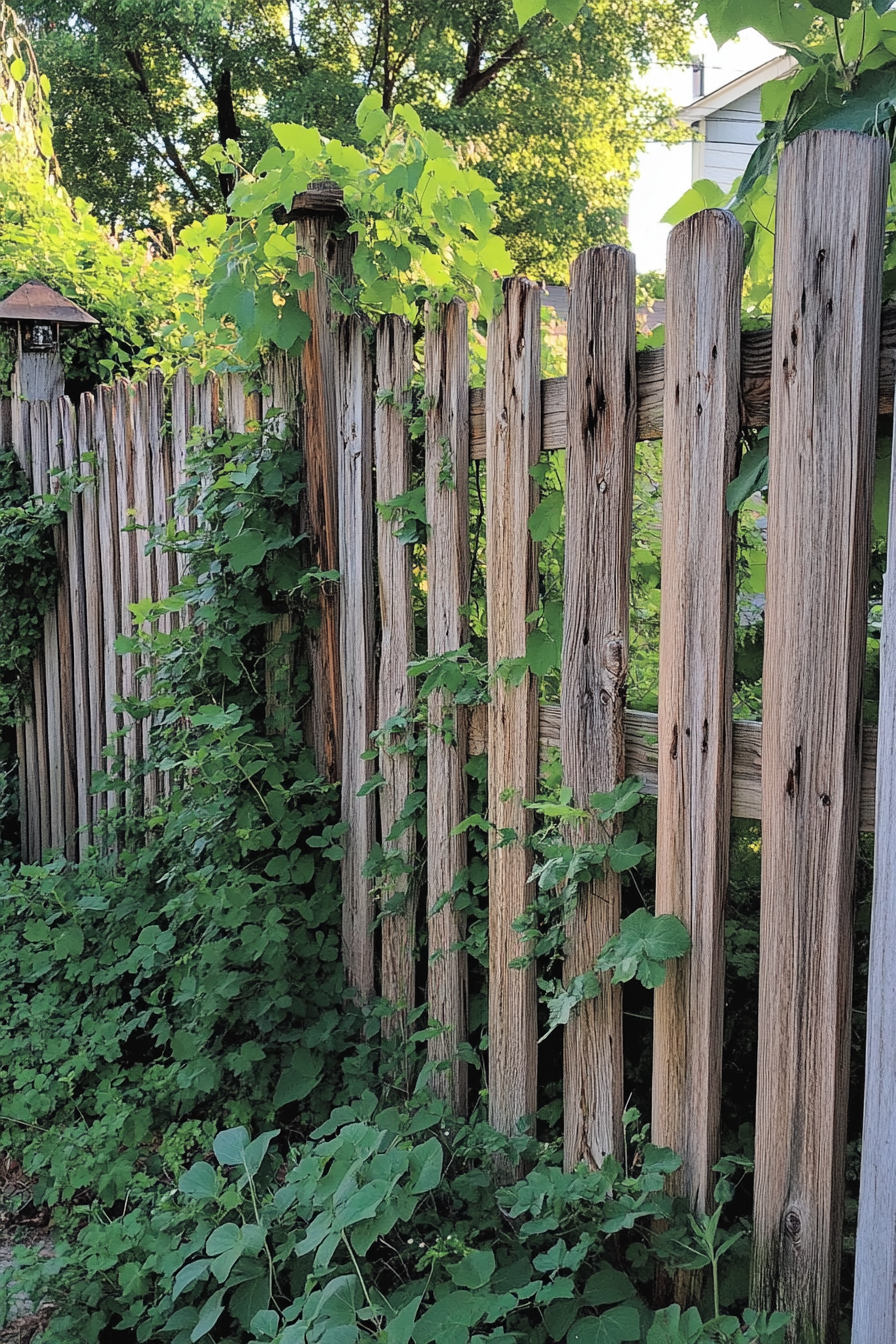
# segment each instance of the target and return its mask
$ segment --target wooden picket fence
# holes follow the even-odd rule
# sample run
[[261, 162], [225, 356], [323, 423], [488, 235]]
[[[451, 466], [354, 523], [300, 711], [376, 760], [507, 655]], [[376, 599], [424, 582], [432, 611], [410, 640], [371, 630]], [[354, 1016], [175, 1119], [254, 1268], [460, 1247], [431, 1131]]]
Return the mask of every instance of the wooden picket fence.
[[[762, 894], [753, 1297], [756, 1307], [792, 1311], [791, 1342], [837, 1339], [851, 998], [854, 866], [859, 829], [877, 829], [864, 1151], [853, 1340], [858, 1344], [896, 1340], [896, 1126], [890, 1101], [896, 1086], [896, 729], [896, 594], [891, 576], [885, 596], [880, 734], [861, 726], [871, 492], [877, 415], [893, 413], [896, 312], [880, 309], [888, 151], [882, 140], [824, 131], [803, 136], [784, 152], [779, 175], [772, 332], [740, 332], [744, 237], [730, 213], [706, 210], [673, 229], [668, 250], [666, 348], [635, 353], [634, 258], [618, 246], [590, 250], [571, 267], [567, 378], [540, 378], [540, 289], [521, 278], [506, 282], [504, 307], [489, 327], [485, 389], [469, 389], [467, 309], [458, 301], [427, 314], [425, 341], [428, 653], [447, 654], [464, 644], [470, 569], [467, 486], [471, 459], [485, 459], [488, 666], [522, 656], [538, 587], [537, 549], [527, 527], [538, 493], [530, 469], [546, 450], [566, 449], [565, 618], [560, 705], [539, 705], [535, 677], [491, 683], [491, 704], [470, 715], [439, 690], [427, 708], [431, 726], [453, 716], [454, 732], [429, 732], [426, 861], [427, 995], [431, 1019], [448, 1029], [429, 1043], [436, 1086], [459, 1114], [469, 1105], [466, 1069], [456, 1050], [467, 1034], [467, 971], [461, 918], [445, 895], [467, 863], [465, 763], [471, 753], [488, 752], [489, 819], [518, 837], [489, 854], [489, 1104], [492, 1124], [512, 1134], [538, 1107], [535, 970], [509, 967], [523, 949], [512, 923], [530, 901], [528, 836], [540, 749], [558, 744], [576, 804], [636, 773], [658, 797], [656, 910], [681, 917], [694, 949], [672, 967], [655, 1000], [652, 1137], [684, 1157], [672, 1184], [698, 1211], [711, 1209], [719, 1131], [723, 1028], [724, 920], [731, 815], [762, 819]], [[310, 647], [314, 703], [309, 725], [321, 774], [344, 785], [344, 959], [348, 981], [364, 999], [379, 992], [396, 1006], [386, 1028], [401, 1033], [415, 994], [416, 893], [374, 933], [375, 898], [363, 868], [374, 841], [388, 836], [412, 786], [410, 758], [383, 745], [378, 762], [361, 759], [374, 728], [413, 702], [407, 667], [415, 652], [410, 550], [373, 508], [410, 488], [411, 455], [407, 411], [414, 358], [412, 331], [403, 318], [382, 319], [371, 344], [360, 320], [331, 313], [327, 277], [347, 275], [352, 241], [338, 234], [339, 202], [311, 190], [294, 203], [299, 265], [317, 273], [303, 299], [314, 325], [300, 361], [282, 361], [271, 403], [293, 416], [307, 465], [306, 527], [314, 562], [341, 575], [322, 591], [320, 624]], [[64, 580], [35, 669], [35, 714], [20, 733], [24, 855], [87, 842], [103, 799], [86, 788], [107, 739], [123, 726], [114, 698], [139, 686], [138, 668], [112, 656], [113, 635], [129, 628], [129, 602], [167, 592], [177, 572], [124, 524], [169, 517], [190, 424], [241, 426], [263, 409], [235, 380], [193, 388], [180, 373], [167, 394], [160, 378], [98, 390], [78, 407], [31, 405], [20, 449], [40, 489], [49, 467], [96, 455], [97, 492], [83, 492], [57, 542]], [[725, 508], [726, 488], [738, 473], [742, 425], [771, 427], [763, 723], [733, 722], [735, 523]], [[621, 990], [607, 986], [564, 1029], [565, 1163], [569, 1166], [621, 1152], [624, 1091]], [[625, 708], [635, 442], [663, 437], [662, 592], [658, 715]], [[567, 975], [587, 969], [620, 920], [620, 880], [610, 872], [581, 891], [568, 931]], [[135, 761], [146, 753], [145, 721], [122, 738]], [[357, 795], [377, 767], [385, 787]]]

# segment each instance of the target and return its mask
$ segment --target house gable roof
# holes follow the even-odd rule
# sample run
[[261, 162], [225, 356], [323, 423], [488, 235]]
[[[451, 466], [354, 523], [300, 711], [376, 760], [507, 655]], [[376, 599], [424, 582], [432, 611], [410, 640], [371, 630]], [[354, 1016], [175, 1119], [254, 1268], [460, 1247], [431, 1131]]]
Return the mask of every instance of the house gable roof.
[[680, 120], [692, 123], [704, 119], [727, 108], [733, 103], [770, 81], [790, 74], [797, 64], [795, 58], [785, 52], [761, 65], [739, 76], [717, 90], [680, 109], [677, 115]]

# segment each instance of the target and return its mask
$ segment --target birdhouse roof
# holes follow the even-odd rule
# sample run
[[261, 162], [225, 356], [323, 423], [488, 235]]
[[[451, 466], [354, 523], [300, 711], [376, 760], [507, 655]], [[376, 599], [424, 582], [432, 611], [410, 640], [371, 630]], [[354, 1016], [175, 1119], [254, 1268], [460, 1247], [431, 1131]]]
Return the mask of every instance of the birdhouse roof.
[[43, 282], [38, 280], [28, 280], [0, 303], [0, 321], [11, 321], [52, 322], [68, 326], [83, 326], [97, 324], [97, 320], [77, 304], [61, 295]]

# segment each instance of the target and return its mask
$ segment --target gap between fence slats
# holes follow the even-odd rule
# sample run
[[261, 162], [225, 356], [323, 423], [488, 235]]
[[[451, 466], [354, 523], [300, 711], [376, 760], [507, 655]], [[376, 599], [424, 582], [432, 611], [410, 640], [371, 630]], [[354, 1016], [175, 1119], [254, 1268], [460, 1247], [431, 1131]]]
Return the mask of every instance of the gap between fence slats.
[[[535, 678], [526, 670], [519, 685], [495, 676], [488, 713], [488, 818], [498, 832], [514, 831], [516, 839], [490, 850], [489, 870], [489, 1122], [507, 1136], [518, 1134], [521, 1120], [534, 1115], [537, 1095], [536, 990], [534, 961], [524, 968], [512, 968], [509, 963], [527, 951], [512, 922], [526, 910], [531, 855], [522, 843], [531, 829], [532, 814], [522, 803], [536, 795], [538, 710]], [[536, 608], [538, 597], [537, 551], [527, 526], [538, 492], [529, 469], [537, 462], [541, 447], [540, 382], [540, 290], [525, 279], [504, 282], [504, 306], [489, 328], [486, 379], [487, 456], [486, 531], [486, 588], [488, 619], [488, 663], [490, 675], [505, 661], [526, 656], [527, 616]]]
[[[470, 562], [469, 523], [469, 337], [466, 305], [456, 299], [440, 310], [427, 306], [425, 346], [426, 448], [427, 586], [427, 636], [429, 657], [452, 653], [467, 641]], [[449, 1069], [432, 1075], [430, 1086], [461, 1116], [467, 1113], [467, 1065], [457, 1054], [459, 1045], [466, 1042], [468, 1017], [467, 954], [456, 946], [464, 938], [465, 922], [450, 893], [467, 860], [466, 834], [451, 834], [467, 815], [466, 758], [466, 716], [458, 713], [450, 694], [440, 689], [429, 696], [427, 746], [428, 999], [430, 1019], [446, 1031], [428, 1042], [428, 1059]]]
[[[727, 211], [704, 211], [678, 224], [669, 237], [667, 264], [666, 372], [664, 408], [662, 566], [659, 669], [656, 914], [677, 916], [691, 934], [691, 952], [669, 963], [664, 984], [655, 991], [651, 1137], [680, 1155], [683, 1163], [669, 1184], [698, 1213], [710, 1212], [718, 1157], [725, 969], [724, 912], [727, 891], [731, 800], [735, 547], [735, 520], [726, 509], [726, 490], [739, 468], [740, 304], [743, 274], [743, 233], [737, 220]], [[684, 1272], [676, 1277], [676, 1296], [682, 1306], [691, 1306], [702, 1276]]]
[[[415, 1005], [415, 961], [417, 891], [413, 866], [417, 829], [410, 825], [394, 842], [388, 839], [410, 793], [415, 761], [409, 747], [410, 725], [383, 738], [379, 748], [378, 767], [384, 783], [378, 794], [381, 841], [385, 855], [397, 855], [404, 869], [389, 882], [382, 899], [395, 908], [383, 916], [381, 927], [381, 994], [395, 1009], [382, 1021], [385, 1035], [407, 1038], [408, 1013]], [[378, 686], [377, 729], [403, 713], [411, 714], [415, 690], [406, 670], [415, 655], [412, 573], [413, 546], [397, 540], [398, 522], [378, 512], [376, 520], [381, 640]], [[411, 451], [408, 427], [413, 369], [413, 333], [407, 319], [392, 316], [381, 319], [376, 332], [377, 397], [374, 428], [377, 502], [382, 505], [408, 492], [411, 481]]]
[[759, 1309], [782, 1308], [794, 1313], [786, 1337], [795, 1344], [837, 1336], [849, 1077], [853, 904], [859, 794], [863, 664], [865, 659], [871, 496], [878, 394], [877, 359], [888, 155], [886, 141], [844, 132], [810, 132], [784, 148], [779, 172], [775, 246], [767, 589], [763, 681], [763, 811], [755, 1214], [752, 1297]]
[[336, 324], [334, 368], [337, 403], [337, 506], [340, 523], [338, 565], [340, 575], [339, 640], [342, 691], [341, 818], [349, 826], [343, 838], [342, 884], [343, 902], [342, 940], [346, 981], [363, 1002], [372, 996], [375, 989], [373, 921], [374, 913], [370, 879], [362, 874], [376, 839], [374, 795], [357, 796], [372, 774], [371, 762], [361, 757], [370, 747], [375, 714], [372, 480], [373, 435], [372, 416], [372, 372], [360, 319], [340, 318]]
[[[625, 776], [624, 706], [627, 668], [636, 409], [635, 362], [635, 259], [621, 247], [609, 246], [590, 250], [576, 259], [571, 269], [568, 350], [569, 411], [567, 429], [564, 618], [561, 684], [561, 750], [564, 783], [573, 790], [573, 805], [588, 811], [591, 793], [611, 791]], [[572, 1171], [582, 1160], [595, 1169], [609, 1153], [622, 1157], [624, 1096], [621, 989], [607, 972], [602, 978], [600, 995], [582, 1002], [565, 1027], [563, 1054], [564, 1124], [564, 1165]], [[564, 982], [591, 971], [602, 946], [620, 927], [621, 877], [608, 868], [600, 878], [577, 889], [574, 913], [568, 922]], [[599, 843], [619, 826], [603, 824], [593, 814], [566, 834], [570, 844]]]

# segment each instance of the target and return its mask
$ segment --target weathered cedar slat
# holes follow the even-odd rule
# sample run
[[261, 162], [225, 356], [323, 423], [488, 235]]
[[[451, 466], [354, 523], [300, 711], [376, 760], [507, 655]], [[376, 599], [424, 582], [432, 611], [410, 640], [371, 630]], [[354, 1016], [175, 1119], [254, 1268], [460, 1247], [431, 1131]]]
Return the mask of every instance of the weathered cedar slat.
[[[133, 535], [136, 570], [136, 583], [131, 602], [137, 603], [154, 597], [156, 588], [154, 554], [147, 551], [148, 526], [152, 518], [151, 440], [160, 434], [160, 420], [153, 426], [153, 410], [158, 415], [163, 409], [151, 396], [151, 385], [147, 379], [133, 385], [133, 430], [131, 472], [133, 478], [134, 516], [131, 523], [137, 528]], [[150, 718], [144, 717], [137, 723], [134, 733], [139, 759], [145, 762], [149, 756]], [[141, 701], [147, 701], [150, 693], [149, 681], [144, 671], [145, 663], [144, 656], [135, 656], [135, 691]], [[142, 779], [143, 806], [149, 810], [155, 798], [155, 780], [148, 774]], [[132, 627], [135, 635], [140, 633], [143, 624], [132, 616]]]
[[[307, 486], [305, 504], [312, 563], [325, 572], [338, 570], [340, 525], [337, 498], [338, 450], [337, 386], [335, 380], [335, 333], [329, 286], [331, 282], [344, 284], [350, 280], [354, 235], [337, 239], [333, 232], [334, 224], [345, 215], [340, 206], [337, 215], [310, 211], [295, 218], [298, 273], [314, 272], [314, 283], [299, 295], [299, 303], [311, 320], [311, 329], [303, 349], [301, 363], [304, 400], [300, 418], [300, 438], [305, 459]], [[345, 586], [329, 580], [319, 587], [320, 627], [309, 639], [312, 703], [307, 727], [318, 768], [325, 779], [332, 781], [342, 777], [341, 749], [342, 745], [340, 666], [339, 661], [339, 605]]]
[[[743, 233], [737, 220], [727, 211], [707, 210], [679, 223], [669, 237], [667, 261], [667, 308], [663, 464], [662, 597], [660, 613], [656, 913], [677, 915], [691, 934], [691, 953], [669, 964], [664, 984], [655, 992], [652, 1105], [653, 1140], [678, 1152], [683, 1162], [670, 1184], [699, 1214], [710, 1211], [718, 1157], [724, 990], [724, 911], [728, 882], [731, 784], [735, 552], [735, 521], [726, 509], [726, 489], [738, 472], [740, 303], [743, 274]], [[676, 1292], [683, 1306], [694, 1285], [694, 1275], [681, 1275]]]
[[[18, 747], [20, 804], [20, 829], [23, 861], [28, 862], [39, 862], [41, 857], [41, 765], [38, 749], [37, 718], [43, 718], [44, 708], [38, 697], [37, 672], [37, 660], [33, 660], [29, 683], [27, 717], [17, 734]], [[33, 475], [30, 451], [30, 428], [21, 403], [16, 406], [11, 399], [3, 399], [0, 414], [0, 441], [11, 444], [26, 477], [33, 490]]]
[[794, 1344], [837, 1337], [850, 1038], [854, 867], [858, 826], [861, 724], [871, 500], [878, 391], [877, 358], [888, 155], [886, 142], [843, 131], [805, 133], [784, 150], [779, 171], [775, 250], [767, 592], [763, 689], [763, 810], [755, 1213], [752, 1294], [756, 1307], [793, 1312], [787, 1337]]
[[[750, 427], [768, 426], [769, 421], [769, 395], [771, 368], [771, 331], [762, 330], [742, 332], [740, 378], [743, 407], [743, 425]], [[637, 440], [662, 438], [665, 350], [659, 347], [639, 351], [636, 358], [636, 374], [638, 390]], [[896, 375], [896, 304], [882, 308], [878, 355], [879, 371], [878, 412], [885, 415], [892, 413]], [[566, 447], [566, 417], [567, 379], [562, 377], [542, 380], [542, 422], [543, 452]], [[471, 457], [475, 460], [485, 459], [485, 389], [479, 388], [470, 392]]]
[[[188, 370], [182, 367], [175, 372], [171, 386], [171, 447], [172, 485], [175, 496], [189, 478], [187, 463], [187, 448], [192, 426], [191, 387]], [[173, 514], [177, 532], [183, 534], [193, 530], [194, 520], [187, 514], [178, 511], [175, 499]], [[178, 551], [175, 556], [175, 568], [178, 581], [184, 576], [188, 567], [188, 556], [184, 551]], [[187, 620], [186, 613], [181, 613], [180, 620]]]
[[[59, 848], [63, 844], [65, 833], [64, 754], [62, 750], [62, 711], [59, 657], [58, 606], [56, 602], [45, 615], [43, 648], [35, 661], [40, 663], [39, 677], [42, 682], [46, 708], [43, 730], [41, 781], [41, 792], [47, 791], [47, 806], [42, 808], [42, 849]], [[51, 428], [48, 403], [32, 402], [28, 406], [35, 491], [47, 495], [51, 493], [49, 472]], [[59, 527], [53, 532], [58, 561], [60, 550]]]
[[[97, 489], [98, 525], [102, 548], [100, 569], [102, 589], [103, 648], [105, 739], [117, 759], [122, 753], [121, 742], [113, 741], [113, 736], [120, 727], [122, 716], [115, 711], [115, 701], [121, 694], [121, 661], [114, 652], [119, 623], [121, 547], [122, 540], [118, 526], [118, 474], [116, 460], [114, 426], [114, 397], [111, 387], [99, 386], [96, 393], [95, 425], [98, 483]], [[105, 796], [104, 806], [111, 809], [118, 805], [118, 794], [110, 790]], [[110, 772], [116, 763], [113, 759], [104, 756], [104, 768]]]
[[[425, 344], [426, 446], [426, 514], [429, 527], [427, 546], [427, 633], [429, 657], [441, 656], [461, 647], [467, 639], [470, 559], [469, 526], [469, 342], [466, 304], [456, 299], [442, 308], [427, 307]], [[467, 1039], [468, 1009], [467, 955], [455, 946], [464, 938], [465, 923], [449, 893], [467, 861], [467, 836], [451, 834], [467, 814], [466, 761], [466, 716], [457, 713], [450, 694], [438, 690], [429, 697], [427, 748], [428, 997], [430, 1018], [447, 1030], [428, 1042], [429, 1061], [449, 1065], [448, 1071], [432, 1074], [431, 1085], [459, 1116], [467, 1113], [467, 1064], [457, 1056], [458, 1046]]]
[[[592, 792], [610, 792], [625, 776], [624, 706], [627, 668], [636, 409], [635, 364], [635, 258], [621, 246], [590, 249], [575, 260], [571, 270], [568, 340], [569, 413], [567, 430], [564, 619], [561, 686], [561, 750], [564, 783], [573, 790], [574, 806], [588, 810]], [[624, 1097], [621, 988], [604, 975], [599, 997], [583, 1002], [563, 1032], [564, 1164], [571, 1171], [582, 1161], [597, 1168], [608, 1153], [622, 1156]], [[565, 980], [592, 970], [601, 947], [620, 927], [621, 876], [610, 871], [577, 891], [575, 910], [567, 925]], [[569, 833], [570, 844], [606, 840], [607, 828], [593, 816]]]
[[[530, 830], [532, 813], [521, 804], [534, 796], [536, 786], [538, 713], [535, 678], [527, 671], [518, 686], [496, 676], [489, 708], [488, 763], [489, 820], [497, 828], [514, 830], [518, 839], [491, 850], [489, 866], [489, 1122], [504, 1134], [517, 1134], [520, 1120], [535, 1113], [537, 1090], [535, 965], [512, 969], [509, 963], [527, 950], [512, 925], [529, 903], [527, 885], [531, 856], [521, 843]], [[540, 456], [540, 289], [522, 278], [504, 282], [504, 306], [489, 328], [486, 380], [487, 457], [486, 542], [486, 582], [488, 621], [488, 664], [491, 675], [506, 660], [525, 656], [527, 617], [536, 607], [538, 588], [537, 551], [527, 528], [538, 495], [530, 470]]]
[[[377, 725], [379, 729], [403, 710], [410, 712], [414, 699], [414, 687], [406, 671], [415, 654], [412, 579], [413, 547], [396, 539], [397, 523], [377, 514], [377, 544], [381, 640], [378, 691]], [[406, 318], [384, 317], [377, 327], [376, 352], [377, 398], [375, 417], [375, 456], [377, 501], [382, 505], [409, 491], [411, 475], [411, 453], [407, 419], [413, 370], [413, 332]], [[403, 873], [389, 887], [388, 900], [397, 907], [385, 915], [381, 927], [381, 993], [396, 1010], [382, 1021], [385, 1034], [406, 1038], [408, 1013], [415, 1005], [415, 972], [414, 961], [417, 894], [413, 873]], [[409, 734], [398, 732], [380, 744], [378, 768], [385, 782], [378, 795], [381, 839], [385, 851], [398, 852], [404, 865], [412, 865], [415, 848], [415, 827], [408, 828], [395, 842], [388, 839], [410, 793], [415, 757], [405, 748]]]
[[343, 840], [342, 883], [343, 904], [342, 937], [346, 981], [363, 1002], [372, 996], [375, 989], [374, 941], [372, 926], [374, 912], [370, 879], [362, 871], [376, 839], [374, 795], [358, 796], [358, 791], [372, 775], [371, 762], [361, 757], [369, 748], [375, 717], [372, 480], [373, 435], [372, 372], [360, 319], [339, 318], [334, 335], [334, 370], [337, 399], [337, 508], [340, 522], [338, 564], [340, 576], [339, 641], [342, 693], [341, 785], [342, 819], [349, 826]]
[[[115, 524], [119, 537], [119, 564], [117, 576], [117, 633], [131, 636], [133, 624], [130, 605], [137, 600], [138, 584], [137, 535], [129, 528], [135, 507], [135, 474], [133, 470], [134, 435], [134, 394], [132, 384], [124, 379], [116, 381], [112, 389], [113, 415], [113, 437], [115, 450], [117, 518]], [[140, 754], [139, 728], [127, 712], [123, 717], [123, 723], [127, 730], [123, 738], [123, 750], [126, 772], [130, 778], [133, 774], [133, 766]], [[121, 656], [121, 694], [124, 699], [133, 699], [137, 692], [136, 655], [128, 653]]]
[[[65, 527], [67, 557], [66, 572], [61, 578], [68, 591], [68, 600], [71, 685], [67, 711], [74, 750], [74, 822], [78, 832], [77, 839], [67, 840], [67, 851], [83, 860], [90, 842], [91, 812], [90, 708], [87, 659], [87, 599], [84, 554], [83, 495], [77, 492], [72, 499]], [[61, 427], [61, 464], [67, 470], [80, 474], [80, 457], [75, 408], [66, 396], [58, 404]]]
[[876, 836], [868, 977], [864, 1110], [861, 1171], [851, 1340], [856, 1344], [877, 1344], [882, 1340], [896, 1339], [896, 1181], [892, 1178], [896, 1156], [896, 1110], [892, 1104], [896, 1088], [896, 1071], [893, 1045], [896, 1038], [896, 892], [896, 642], [896, 460], [894, 456], [890, 490], [887, 566], [884, 583], [880, 662], [879, 767], [877, 779], [877, 810], [882, 823]]
[[[164, 450], [166, 410], [165, 383], [160, 370], [151, 370], [146, 378], [145, 433], [142, 456], [138, 453], [135, 462], [135, 469], [144, 485], [146, 514], [138, 520], [152, 528], [165, 525], [166, 517]], [[137, 533], [139, 547], [143, 555], [142, 582], [150, 584], [146, 593], [141, 591], [140, 598], [150, 597], [157, 602], [167, 591], [167, 556], [152, 543], [152, 530]], [[159, 794], [160, 780], [157, 771], [150, 770], [143, 781], [146, 810], [153, 810]], [[143, 720], [143, 747], [145, 760], [151, 759], [151, 716]], [[152, 693], [151, 677], [145, 672], [140, 681], [141, 700], [148, 701]]]
[[[104, 651], [102, 601], [102, 572], [105, 550], [99, 527], [99, 478], [104, 466], [96, 462], [91, 469], [88, 465], [88, 455], [96, 452], [95, 414], [96, 410], [94, 396], [86, 392], [80, 399], [78, 418], [78, 452], [82, 471], [92, 472], [92, 482], [81, 495], [82, 547], [85, 599], [85, 628], [84, 633], [87, 679], [86, 691], [88, 719], [88, 783], [93, 772], [103, 770], [106, 763], [102, 754], [106, 739]], [[90, 828], [96, 824], [101, 804], [101, 795], [93, 794], [90, 801]]]

